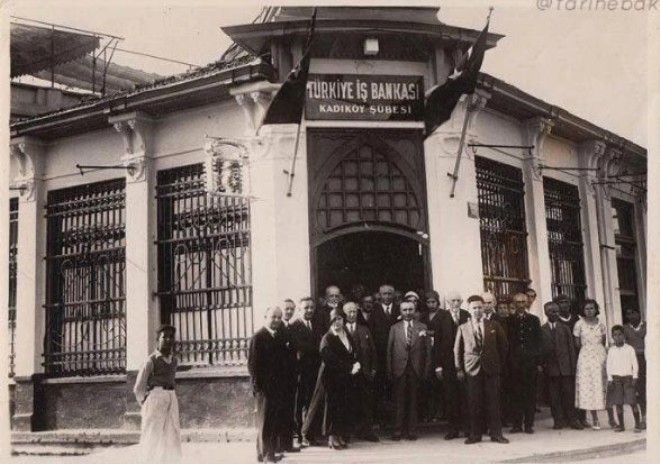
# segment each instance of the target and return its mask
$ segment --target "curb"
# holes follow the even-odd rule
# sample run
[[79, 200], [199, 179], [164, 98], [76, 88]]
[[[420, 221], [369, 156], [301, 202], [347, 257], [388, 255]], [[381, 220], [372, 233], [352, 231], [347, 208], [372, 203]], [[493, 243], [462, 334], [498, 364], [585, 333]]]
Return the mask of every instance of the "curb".
[[515, 464], [513, 463], [542, 463], [565, 462], [571, 462], [592, 459], [600, 457], [612, 456], [628, 454], [646, 447], [647, 438], [643, 438], [627, 442], [574, 450], [535, 454], [528, 456], [503, 460], [497, 463]]

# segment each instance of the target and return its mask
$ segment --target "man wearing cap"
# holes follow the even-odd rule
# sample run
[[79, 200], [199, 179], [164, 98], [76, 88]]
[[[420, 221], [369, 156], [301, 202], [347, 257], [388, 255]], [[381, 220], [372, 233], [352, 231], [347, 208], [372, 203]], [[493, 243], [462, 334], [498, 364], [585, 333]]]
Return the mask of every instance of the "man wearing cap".
[[553, 298], [553, 302], [557, 304], [559, 308], [558, 320], [563, 323], [567, 325], [572, 333], [575, 325], [579, 319], [579, 317], [571, 312], [571, 300], [566, 294], [560, 294]]
[[294, 373], [288, 372], [286, 338], [281, 333], [282, 310], [278, 307], [271, 307], [266, 310], [264, 326], [254, 334], [250, 342], [248, 357], [248, 368], [251, 379], [257, 407], [257, 426], [258, 430], [257, 445], [257, 461], [262, 462], [276, 462], [281, 459], [281, 455], [276, 454], [278, 437], [280, 432], [279, 420], [282, 416], [282, 411], [288, 379]]

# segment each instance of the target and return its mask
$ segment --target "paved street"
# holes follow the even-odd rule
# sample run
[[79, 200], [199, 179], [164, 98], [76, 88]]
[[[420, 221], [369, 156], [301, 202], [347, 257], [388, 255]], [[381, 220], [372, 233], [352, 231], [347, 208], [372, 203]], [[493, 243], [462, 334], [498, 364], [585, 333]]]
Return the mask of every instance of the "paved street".
[[[477, 462], [589, 462], [602, 464], [626, 461], [641, 464], [644, 454], [640, 440], [646, 437], [646, 433], [636, 434], [631, 431], [616, 433], [608, 428], [598, 431], [589, 430], [579, 431], [567, 430], [557, 431], [551, 430], [551, 420], [546, 418], [538, 422], [535, 435], [518, 434], [506, 436], [512, 441], [507, 446], [486, 441], [469, 447], [457, 439], [448, 443], [442, 439], [443, 430], [434, 430], [422, 435], [417, 442], [393, 442], [385, 438], [378, 444], [359, 442], [352, 445], [348, 450], [336, 451], [318, 447], [309, 448], [298, 454], [292, 454], [283, 459], [282, 464], [323, 464], [338, 463], [365, 464], [374, 463], [419, 464], [431, 462], [441, 456], [443, 464], [471, 464]], [[250, 442], [232, 443], [183, 443], [184, 463], [255, 463], [254, 443]], [[136, 462], [136, 445], [123, 448], [100, 449], [87, 456], [20, 456], [11, 458], [10, 464], [130, 464]], [[625, 457], [611, 455], [618, 452], [627, 453]], [[625, 445], [613, 450], [611, 445]]]

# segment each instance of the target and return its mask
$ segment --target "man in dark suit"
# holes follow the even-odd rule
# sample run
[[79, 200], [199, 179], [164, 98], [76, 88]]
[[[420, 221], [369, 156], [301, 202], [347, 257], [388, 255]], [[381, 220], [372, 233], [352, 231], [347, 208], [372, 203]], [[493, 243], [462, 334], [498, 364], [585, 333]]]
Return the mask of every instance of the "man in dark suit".
[[574, 429], [581, 430], [583, 428], [579, 421], [575, 407], [575, 376], [577, 357], [573, 337], [567, 325], [558, 322], [558, 305], [553, 302], [549, 302], [544, 305], [544, 310], [548, 321], [541, 327], [543, 335], [543, 353], [542, 364], [548, 388], [552, 415], [554, 422], [554, 429], [561, 429], [569, 425]]
[[579, 319], [579, 317], [571, 311], [571, 300], [566, 294], [560, 294], [553, 298], [553, 302], [557, 304], [559, 309], [558, 316], [558, 321], [565, 324], [569, 327], [571, 334], [573, 333], [573, 329], [576, 323]]
[[410, 440], [416, 440], [417, 412], [418, 403], [417, 398], [419, 383], [426, 376], [430, 369], [430, 345], [426, 325], [413, 319], [415, 308], [413, 302], [401, 302], [400, 309], [402, 320], [392, 326], [389, 333], [387, 349], [387, 367], [388, 377], [393, 383], [393, 392], [396, 405], [396, 415], [392, 440], [400, 440], [404, 431], [408, 432], [404, 435]]
[[513, 298], [514, 314], [507, 318], [507, 334], [509, 345], [508, 371], [511, 384], [511, 412], [512, 428], [509, 433], [518, 433], [523, 431], [523, 425], [525, 433], [533, 434], [534, 418], [536, 406], [536, 398], [537, 370], [542, 352], [542, 337], [539, 319], [526, 311], [528, 299], [524, 293], [517, 293]]
[[286, 338], [280, 333], [281, 329], [282, 311], [279, 307], [271, 307], [266, 310], [264, 327], [257, 331], [250, 341], [248, 359], [248, 369], [250, 374], [257, 407], [257, 415], [256, 419], [258, 431], [257, 444], [257, 461], [266, 463], [279, 461], [282, 456], [276, 454], [279, 426], [278, 422], [282, 415], [283, 401], [287, 384], [287, 379], [293, 374], [287, 371], [287, 353]]
[[358, 322], [358, 305], [354, 302], [347, 302], [343, 308], [346, 315], [346, 321], [345, 328], [352, 340], [355, 348], [355, 356], [361, 367], [359, 372], [354, 378], [353, 392], [357, 394], [352, 395], [353, 410], [355, 414], [353, 422], [355, 432], [358, 437], [373, 442], [379, 441], [373, 430], [374, 392], [374, 383], [377, 362], [376, 351], [373, 338], [368, 328]]
[[314, 300], [310, 297], [304, 297], [299, 300], [299, 316], [290, 326], [290, 332], [295, 346], [297, 363], [297, 390], [295, 402], [295, 424], [294, 431], [298, 438], [301, 447], [309, 446], [302, 434], [302, 426], [309, 409], [316, 382], [321, 361], [319, 351], [320, 341], [323, 335], [313, 322], [315, 309]]
[[[500, 418], [503, 427], [509, 426], [510, 402], [509, 382], [507, 377], [506, 360], [501, 364], [500, 375]], [[507, 328], [506, 317], [498, 313], [497, 309], [498, 301], [496, 297], [491, 292], [484, 292], [481, 296], [484, 302], [483, 307], [483, 319], [499, 323], [503, 329], [506, 335]], [[487, 427], [487, 423], [484, 417], [484, 426]]]
[[399, 305], [394, 301], [395, 295], [395, 291], [394, 287], [388, 284], [384, 284], [379, 287], [380, 301], [380, 308], [391, 326], [396, 323], [399, 319], [400, 314], [399, 309]]
[[434, 327], [433, 366], [435, 370], [436, 378], [442, 381], [446, 400], [446, 414], [449, 424], [449, 429], [445, 437], [447, 441], [458, 437], [461, 429], [467, 437], [469, 426], [469, 422], [467, 402], [467, 395], [465, 382], [458, 379], [456, 374], [454, 353], [453, 349], [458, 327], [468, 321], [470, 317], [469, 312], [461, 309], [462, 299], [458, 292], [450, 292], [447, 296], [447, 305], [449, 309], [441, 312], [435, 317], [440, 317]]
[[293, 337], [292, 327], [296, 306], [294, 301], [287, 298], [284, 302], [282, 322], [280, 330], [281, 335], [285, 337], [286, 351], [286, 370], [292, 374], [286, 379], [286, 383], [283, 395], [283, 406], [281, 410], [282, 415], [278, 422], [279, 426], [278, 443], [278, 451], [283, 452], [299, 452], [300, 448], [294, 447], [293, 443], [293, 439], [295, 424], [295, 404], [297, 385], [297, 353], [295, 347], [295, 341]]
[[325, 289], [324, 304], [317, 308], [314, 315], [314, 323], [324, 334], [329, 330], [330, 324], [330, 311], [341, 308], [343, 301], [343, 296], [338, 286], [334, 285], [330, 285]]
[[458, 379], [467, 377], [468, 397], [470, 416], [470, 432], [465, 444], [472, 444], [482, 441], [482, 408], [484, 404], [487, 411], [491, 441], [505, 444], [509, 441], [502, 436], [499, 398], [501, 365], [505, 362], [507, 351], [507, 341], [503, 330], [498, 323], [484, 319], [482, 315], [483, 298], [477, 294], [468, 298], [468, 308], [472, 319], [459, 327], [454, 347], [455, 363]]
[[484, 292], [481, 296], [483, 300], [483, 318], [486, 320], [497, 322], [505, 329], [504, 325], [505, 321], [504, 318], [499, 315], [496, 310], [497, 306], [497, 299], [492, 293], [488, 292]]

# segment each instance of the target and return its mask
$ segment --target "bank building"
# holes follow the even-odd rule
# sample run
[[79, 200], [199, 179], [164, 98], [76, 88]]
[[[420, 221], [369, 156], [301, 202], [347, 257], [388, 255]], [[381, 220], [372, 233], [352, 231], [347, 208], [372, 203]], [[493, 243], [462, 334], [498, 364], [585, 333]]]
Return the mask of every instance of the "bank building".
[[[155, 346], [155, 328], [165, 322], [177, 327], [177, 356], [184, 369], [176, 376], [183, 429], [245, 428], [254, 425], [252, 395], [246, 364], [248, 340], [261, 325], [265, 309], [288, 298], [322, 297], [325, 286], [336, 283], [346, 295], [357, 282], [374, 292], [385, 281], [402, 291], [436, 289], [442, 296], [455, 289], [465, 296], [488, 289], [501, 298], [531, 286], [539, 296], [531, 310], [541, 316], [542, 303], [561, 293], [569, 296], [576, 313], [585, 297], [599, 301], [602, 319], [609, 327], [622, 321], [625, 308], [646, 309], [646, 149], [493, 76], [479, 73], [476, 92], [462, 96], [448, 121], [426, 134], [424, 95], [447, 80], [482, 32], [444, 24], [438, 8], [319, 7], [315, 19], [302, 124], [261, 124], [272, 98], [303, 56], [310, 33], [311, 7], [270, 8], [253, 23], [221, 28], [236, 44], [217, 63], [80, 102], [65, 108], [13, 120], [10, 129], [10, 281], [9, 312], [11, 419], [14, 432], [75, 429], [139, 429], [140, 409], [131, 392], [138, 368]], [[502, 35], [490, 32], [485, 47], [494, 48]]]

